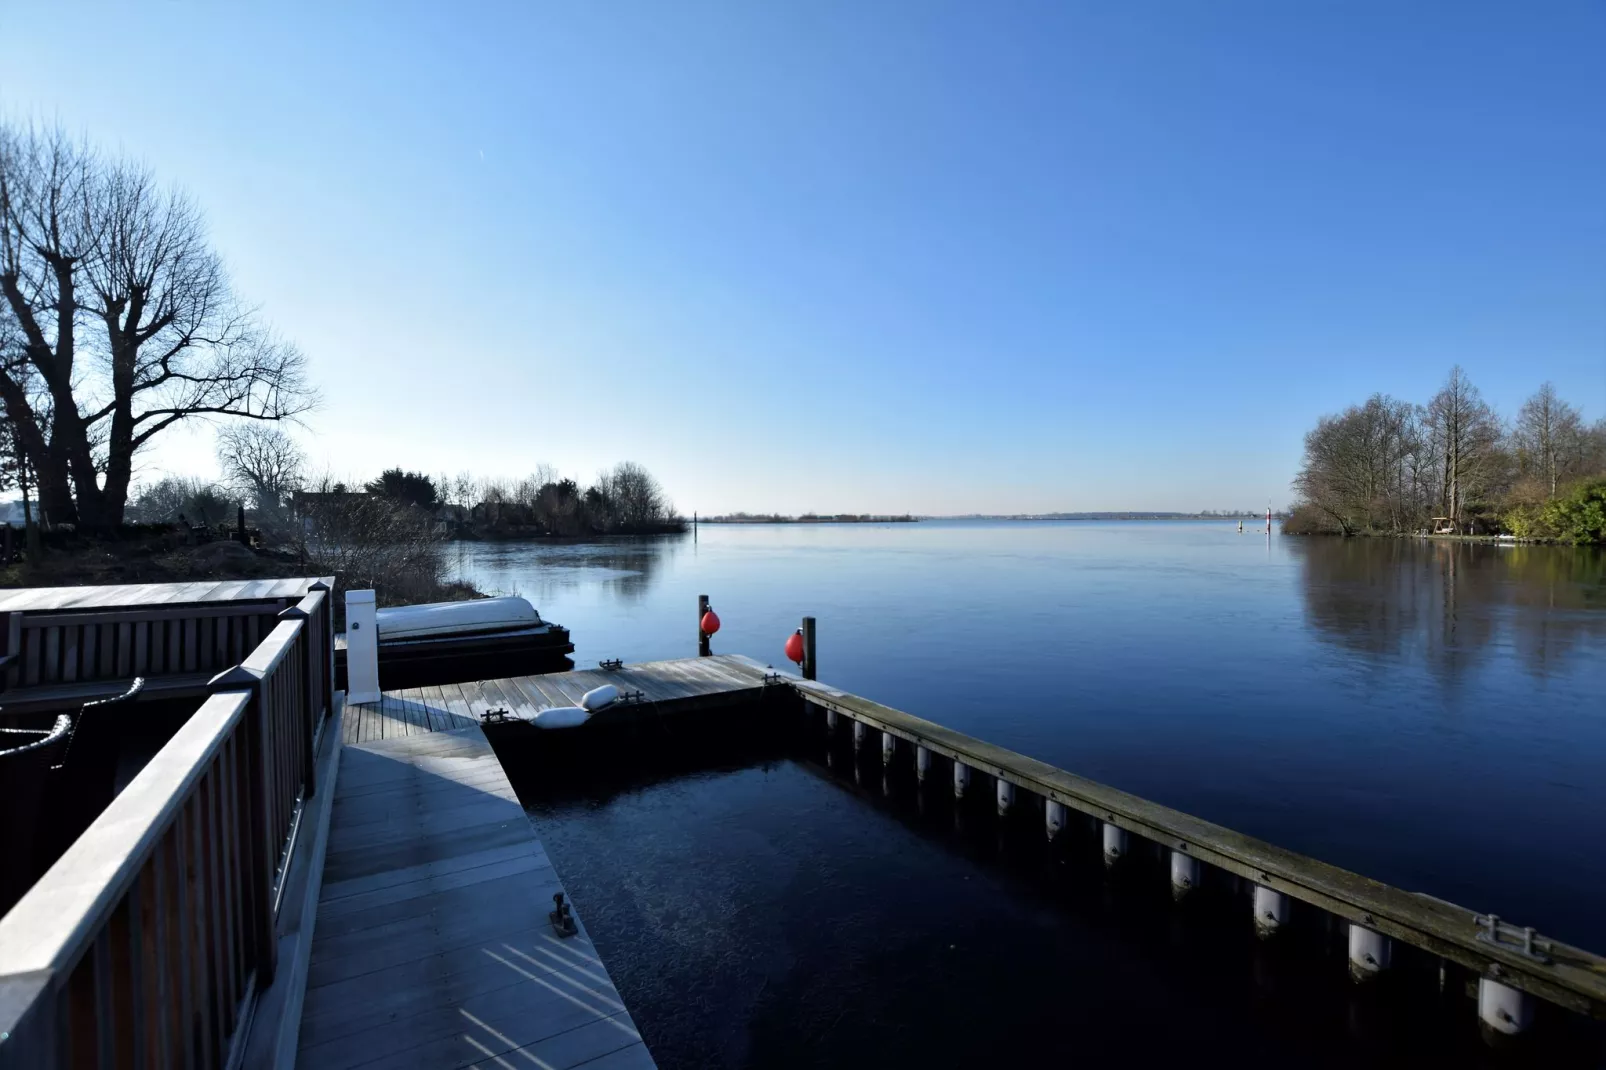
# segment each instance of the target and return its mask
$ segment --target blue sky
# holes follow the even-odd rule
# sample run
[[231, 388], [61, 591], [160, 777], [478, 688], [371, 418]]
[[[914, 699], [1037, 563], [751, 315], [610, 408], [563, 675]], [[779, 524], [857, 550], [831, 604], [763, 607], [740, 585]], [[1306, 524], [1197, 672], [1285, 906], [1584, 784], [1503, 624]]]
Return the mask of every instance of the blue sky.
[[[621, 458], [645, 462], [683, 509], [961, 512], [1220, 507], [1287, 501], [1303, 432], [1317, 417], [1378, 390], [1425, 401], [1456, 361], [1507, 416], [1546, 378], [1593, 419], [1606, 412], [1606, 6], [1596, 2], [1504, 3], [628, 3], [148, 5], [0, 2], [0, 111], [59, 122], [140, 158], [201, 201], [239, 289], [308, 354], [323, 401], [300, 434], [318, 466], [358, 476], [389, 466], [516, 475], [544, 461], [583, 478]], [[211, 471], [210, 430], [172, 435], [146, 458], [147, 470]]]

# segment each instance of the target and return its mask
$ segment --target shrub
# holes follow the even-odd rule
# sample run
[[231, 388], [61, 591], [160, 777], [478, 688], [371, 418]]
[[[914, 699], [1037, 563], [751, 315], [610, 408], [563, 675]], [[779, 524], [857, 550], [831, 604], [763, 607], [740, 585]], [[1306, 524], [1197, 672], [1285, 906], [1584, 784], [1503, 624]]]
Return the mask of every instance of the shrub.
[[1528, 539], [1539, 539], [1552, 538], [1556, 535], [1545, 518], [1545, 509], [1541, 506], [1524, 503], [1513, 507], [1502, 517], [1502, 524], [1505, 530], [1519, 538]]
[[433, 601], [453, 596], [445, 593], [447, 569], [442, 534], [437, 531], [432, 517], [407, 503], [378, 494], [335, 493], [327, 480], [316, 496], [309, 496], [305, 517], [306, 559], [313, 570], [336, 574], [342, 589], [374, 589], [381, 604], [402, 604]]
[[1299, 503], [1294, 506], [1281, 525], [1281, 533], [1287, 535], [1346, 534], [1336, 520], [1329, 514], [1308, 503]]
[[1556, 538], [1577, 545], [1606, 544], [1606, 478], [1580, 483], [1565, 496], [1546, 505], [1542, 514], [1542, 522], [1550, 528]]
[[130, 519], [150, 524], [173, 523], [182, 517], [193, 524], [215, 526], [231, 521], [240, 502], [220, 486], [194, 478], [167, 477], [141, 490], [138, 498], [128, 511]]

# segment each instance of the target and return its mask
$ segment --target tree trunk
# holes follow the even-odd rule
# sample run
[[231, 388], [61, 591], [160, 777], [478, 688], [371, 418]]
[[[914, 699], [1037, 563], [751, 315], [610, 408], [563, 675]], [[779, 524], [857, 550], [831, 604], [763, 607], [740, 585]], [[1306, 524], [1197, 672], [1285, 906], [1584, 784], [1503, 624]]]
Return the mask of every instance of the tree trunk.
[[118, 411], [114, 413], [108, 446], [104, 487], [101, 493], [101, 506], [107, 525], [114, 527], [122, 523], [126, 507], [135, 451], [132, 440], [132, 411], [119, 404]]
[[51, 525], [64, 524], [77, 524], [78, 516], [70, 484], [64, 472], [60, 473], [49, 471], [52, 466], [40, 465], [37, 471], [37, 485], [39, 509], [43, 520]]
[[23, 501], [26, 550], [26, 557], [30, 568], [38, 562], [42, 553], [42, 544], [37, 520], [29, 496], [28, 466], [26, 455], [19, 440], [16, 440], [18, 479]]

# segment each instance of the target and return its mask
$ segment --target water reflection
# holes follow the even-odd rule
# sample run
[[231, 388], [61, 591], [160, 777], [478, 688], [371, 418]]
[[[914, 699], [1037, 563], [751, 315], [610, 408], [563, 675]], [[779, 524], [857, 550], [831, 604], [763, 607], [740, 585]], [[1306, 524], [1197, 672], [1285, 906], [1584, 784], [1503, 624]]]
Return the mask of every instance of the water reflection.
[[[616, 537], [587, 542], [457, 544], [456, 572], [487, 593], [524, 596], [538, 606], [550, 603], [558, 594], [596, 587], [617, 598], [633, 602], [641, 600], [650, 589], [657, 574], [690, 544], [690, 536]], [[532, 568], [532, 558], [540, 563]]]
[[[943, 774], [920, 786], [906, 754], [883, 770], [878, 747], [855, 748], [846, 732], [828, 738], [818, 715], [800, 718], [776, 709], [645, 724], [637, 734], [553, 739], [551, 733], [498, 736], [497, 752], [654, 1056], [662, 1068], [990, 1066], [1050, 1062], [1144, 1066], [1157, 1061], [1143, 1039], [1161, 1024], [1173, 1035], [1198, 1037], [1202, 1061], [1248, 1060], [1274, 1066], [1488, 1065], [1467, 996], [1441, 1000], [1436, 959], [1401, 946], [1388, 984], [1357, 990], [1347, 979], [1342, 931], [1313, 911], [1301, 911], [1275, 943], [1253, 939], [1243, 885], [1214, 869], [1182, 905], [1172, 902], [1163, 855], [1140, 849], [1107, 871], [1094, 824], [1075, 817], [1052, 845], [1043, 838], [1041, 812], [1027, 804], [1001, 819], [985, 789], [956, 804]], [[1598, 1042], [1587, 1021], [1569, 1019], [1544, 1032], [1515, 1065], [1590, 1066]]]
[[1510, 650], [1528, 673], [1543, 678], [1558, 674], [1588, 644], [1606, 637], [1606, 554], [1587, 548], [1499, 546], [1427, 539], [1288, 539], [1290, 552], [1300, 561], [1306, 619], [1320, 638], [1374, 660], [1390, 659], [1423, 666], [1444, 684], [1456, 684], [1495, 650]]

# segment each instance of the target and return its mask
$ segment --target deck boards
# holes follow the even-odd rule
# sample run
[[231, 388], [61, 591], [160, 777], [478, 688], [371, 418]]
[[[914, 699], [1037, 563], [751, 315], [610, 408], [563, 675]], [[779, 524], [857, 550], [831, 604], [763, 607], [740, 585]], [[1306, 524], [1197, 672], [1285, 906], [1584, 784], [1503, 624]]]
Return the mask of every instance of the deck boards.
[[745, 701], [762, 693], [764, 669], [743, 659], [722, 657], [440, 685], [385, 691], [378, 702], [349, 705], [343, 723], [344, 739], [302, 1020], [298, 1064], [305, 1067], [534, 1066], [637, 1070], [654, 1065], [587, 935], [560, 940], [546, 921], [552, 895], [563, 888], [478, 724], [495, 707], [520, 715], [576, 703], [587, 690], [610, 683], [660, 708]]
[[610, 683], [625, 691], [641, 691], [642, 701], [667, 708], [681, 703], [705, 704], [711, 700], [745, 701], [761, 694], [766, 668], [751, 660], [730, 654], [710, 657], [628, 665], [619, 670], [582, 669], [568, 672], [385, 691], [379, 702], [349, 706], [344, 726], [344, 741], [348, 746], [408, 738], [422, 734], [455, 731], [479, 724], [488, 710], [500, 708], [525, 717], [544, 709], [577, 704], [585, 691]]
[[471, 698], [454, 686], [388, 693], [383, 701], [348, 711], [347, 747], [342, 752], [302, 1015], [297, 1065], [308, 1068], [517, 1066], [633, 1070], [654, 1064], [586, 932], [560, 939], [546, 921], [554, 893], [564, 890], [489, 744], [470, 716], [487, 706], [476, 684]]

